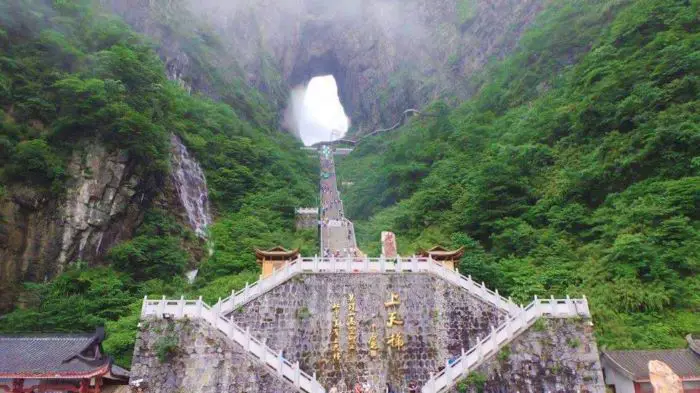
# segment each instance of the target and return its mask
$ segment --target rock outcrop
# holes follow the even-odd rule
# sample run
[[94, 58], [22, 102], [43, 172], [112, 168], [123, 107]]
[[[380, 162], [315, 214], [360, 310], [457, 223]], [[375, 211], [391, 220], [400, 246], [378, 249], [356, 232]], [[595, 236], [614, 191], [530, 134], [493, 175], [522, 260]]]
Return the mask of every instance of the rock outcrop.
[[664, 362], [657, 360], [653, 360], [648, 363], [649, 373], [649, 378], [654, 390], [654, 393], [684, 393], [683, 384], [679, 376]]
[[66, 185], [65, 193], [59, 196], [46, 194], [20, 185], [8, 187], [7, 194], [0, 202], [0, 215], [3, 219], [0, 226], [0, 311], [8, 309], [17, 295], [18, 284], [23, 281], [44, 281], [63, 271], [68, 263], [78, 260], [97, 262], [110, 246], [122, 240], [130, 238], [142, 218], [142, 205], [145, 194], [139, 188], [139, 180], [127, 155], [122, 152], [108, 152], [101, 144], [92, 143], [75, 150], [68, 166], [67, 171], [71, 179]]

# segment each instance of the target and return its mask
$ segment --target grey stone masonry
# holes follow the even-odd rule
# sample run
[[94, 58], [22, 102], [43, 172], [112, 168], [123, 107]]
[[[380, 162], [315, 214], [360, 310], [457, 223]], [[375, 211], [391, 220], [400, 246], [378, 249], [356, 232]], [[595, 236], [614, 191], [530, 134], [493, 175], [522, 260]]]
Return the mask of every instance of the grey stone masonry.
[[[275, 375], [259, 361], [250, 357], [243, 348], [234, 343], [221, 332], [205, 321], [184, 319], [175, 321], [149, 318], [141, 321], [131, 371], [131, 382], [142, 379], [146, 386], [145, 391], [151, 393], [195, 393], [271, 393], [294, 392], [295, 388]], [[158, 352], [164, 353], [169, 345], [174, 345], [171, 355], [163, 363], [158, 357]]]
[[[420, 386], [447, 361], [474, 345], [478, 337], [482, 338], [489, 334], [491, 326], [497, 326], [505, 320], [505, 313], [471, 295], [466, 291], [432, 275], [420, 273], [387, 274], [327, 274], [303, 274], [295, 277], [232, 313], [233, 321], [243, 327], [249, 327], [252, 335], [259, 339], [266, 339], [269, 347], [282, 350], [286, 359], [300, 362], [302, 370], [308, 373], [316, 372], [320, 383], [329, 390], [335, 385], [342, 391], [358, 382], [369, 385], [374, 389], [384, 388], [387, 382], [400, 391], [407, 391], [408, 381], [415, 380]], [[350, 297], [351, 293], [355, 298], [356, 350], [352, 350], [348, 338], [352, 337]], [[386, 341], [397, 332], [405, 344], [402, 349], [393, 348]], [[339, 347], [334, 347], [333, 325], [337, 318]], [[376, 335], [377, 349], [374, 357], [370, 349], [370, 342], [374, 331]], [[392, 311], [403, 324], [388, 326]], [[392, 295], [398, 295], [396, 305], [385, 305], [392, 300]], [[336, 316], [332, 309], [334, 304], [339, 305]]]
[[466, 378], [448, 392], [453, 393], [606, 393], [596, 343], [592, 333], [592, 325], [590, 320], [581, 318], [557, 319], [541, 318], [532, 326]]

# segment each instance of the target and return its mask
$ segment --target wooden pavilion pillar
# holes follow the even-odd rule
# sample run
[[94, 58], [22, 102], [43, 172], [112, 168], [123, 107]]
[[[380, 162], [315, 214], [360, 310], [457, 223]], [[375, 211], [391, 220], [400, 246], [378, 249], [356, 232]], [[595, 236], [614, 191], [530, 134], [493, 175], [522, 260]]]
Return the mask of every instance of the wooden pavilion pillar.
[[81, 379], [80, 382], [80, 386], [78, 392], [81, 393], [89, 393], [90, 382], [89, 379]]
[[24, 379], [18, 378], [17, 379], [13, 379], [11, 393], [23, 393], [23, 391]]

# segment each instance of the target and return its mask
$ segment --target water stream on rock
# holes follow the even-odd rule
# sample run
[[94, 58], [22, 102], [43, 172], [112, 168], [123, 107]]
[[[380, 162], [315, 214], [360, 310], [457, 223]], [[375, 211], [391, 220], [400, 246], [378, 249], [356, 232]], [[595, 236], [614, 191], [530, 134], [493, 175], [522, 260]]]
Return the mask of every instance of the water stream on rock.
[[172, 161], [172, 178], [179, 198], [186, 211], [188, 220], [192, 228], [199, 237], [206, 238], [206, 230], [211, 222], [211, 218], [209, 214], [209, 204], [208, 193], [205, 176], [201, 168], [195, 159], [191, 157], [187, 149], [177, 135], [171, 135]]

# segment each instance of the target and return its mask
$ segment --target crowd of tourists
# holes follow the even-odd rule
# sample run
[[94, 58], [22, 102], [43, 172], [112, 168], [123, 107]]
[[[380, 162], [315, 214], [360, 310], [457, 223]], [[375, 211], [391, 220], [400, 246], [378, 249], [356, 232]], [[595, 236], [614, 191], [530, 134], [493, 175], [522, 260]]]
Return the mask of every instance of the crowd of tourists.
[[407, 393], [419, 393], [419, 388], [418, 383], [414, 380], [408, 382], [408, 390], [405, 391], [401, 390], [397, 390], [388, 383], [383, 387], [374, 387], [367, 382], [363, 383], [358, 382], [351, 388], [346, 388], [342, 382], [340, 387], [335, 386], [330, 389], [328, 393]]
[[319, 224], [322, 234], [322, 253], [324, 258], [357, 257], [362, 256], [361, 252], [356, 248], [355, 235], [352, 223], [345, 218], [342, 200], [340, 198], [337, 188], [337, 182], [331, 148], [324, 146], [321, 151], [321, 180], [320, 184], [321, 198], [321, 213]]

